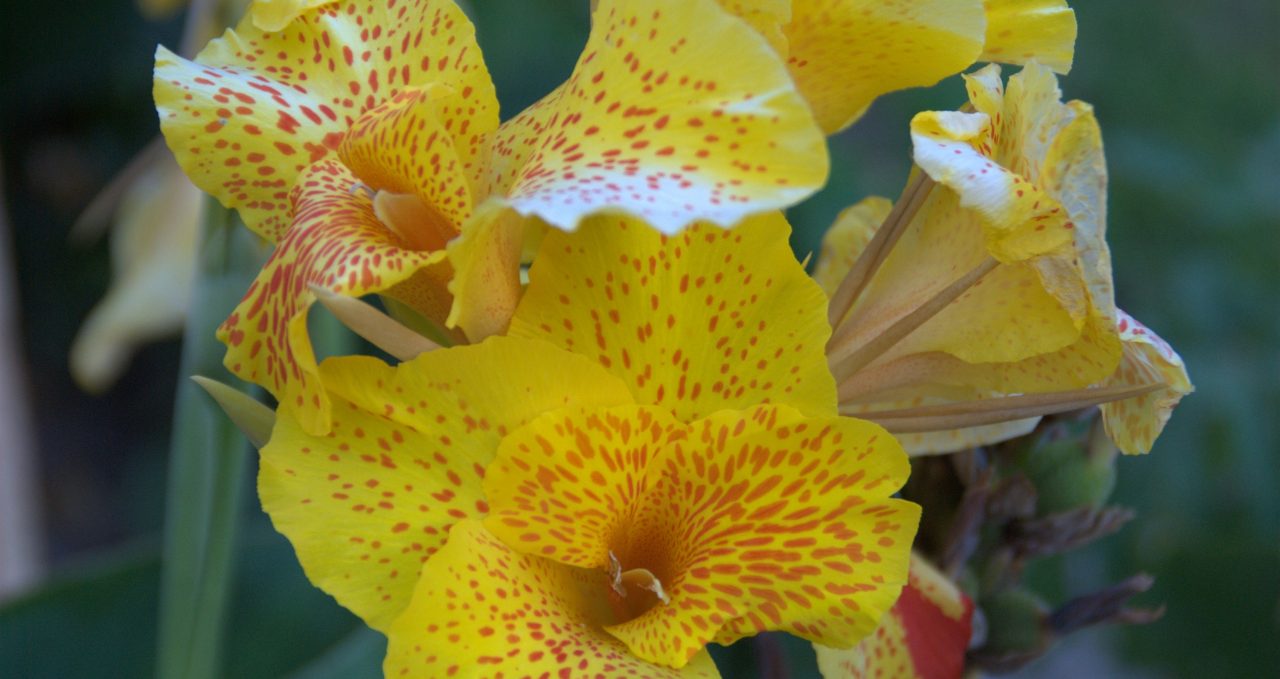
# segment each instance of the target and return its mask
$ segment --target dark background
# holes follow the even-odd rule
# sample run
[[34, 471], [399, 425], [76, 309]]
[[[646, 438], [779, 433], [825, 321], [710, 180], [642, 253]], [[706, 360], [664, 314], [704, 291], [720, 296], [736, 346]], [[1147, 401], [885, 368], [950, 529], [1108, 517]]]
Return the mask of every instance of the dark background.
[[[1061, 83], [1067, 97], [1092, 102], [1103, 127], [1111, 174], [1110, 227], [1118, 303], [1170, 341], [1186, 360], [1198, 392], [1186, 399], [1149, 457], [1121, 459], [1117, 501], [1138, 510], [1139, 518], [1115, 537], [1052, 564], [1040, 575], [1051, 599], [1099, 587], [1141, 569], [1157, 576], [1157, 586], [1139, 601], [1169, 606], [1165, 619], [1151, 627], [1089, 633], [1026, 674], [1165, 677], [1274, 676], [1280, 659], [1280, 212], [1280, 2], [1074, 0], [1080, 28], [1074, 71]], [[145, 676], [151, 673], [166, 457], [179, 350], [176, 340], [144, 347], [122, 380], [103, 396], [89, 396], [75, 387], [66, 368], [70, 340], [111, 277], [105, 241], [79, 248], [68, 245], [69, 226], [101, 187], [157, 133], [149, 78], [155, 43], [177, 47], [182, 17], [148, 21], [128, 0], [3, 1], [0, 7], [0, 159], [16, 272], [0, 271], [0, 282], [16, 280], [20, 314], [18, 335], [34, 432], [47, 587], [0, 608], [0, 668], [17, 669], [15, 676]], [[305, 582], [288, 546], [250, 506], [227, 653], [227, 677], [272, 677], [289, 674], [345, 638], [329, 658], [359, 663], [368, 649], [354, 619]], [[814, 249], [838, 209], [871, 193], [895, 197], [905, 177], [909, 151], [907, 124], [915, 110], [957, 107], [964, 91], [956, 78], [929, 89], [900, 93], [879, 101], [863, 121], [834, 140], [831, 184], [816, 199], [791, 212], [799, 255]], [[587, 31], [586, 0], [474, 0], [480, 42], [508, 117], [541, 96], [570, 72]]]

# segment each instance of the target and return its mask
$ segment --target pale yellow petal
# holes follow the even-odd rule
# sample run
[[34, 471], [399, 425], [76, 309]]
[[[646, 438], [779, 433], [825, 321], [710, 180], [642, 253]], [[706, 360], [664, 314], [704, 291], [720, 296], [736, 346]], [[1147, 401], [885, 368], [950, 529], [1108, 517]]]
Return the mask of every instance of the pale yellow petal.
[[1016, 64], [1024, 64], [1033, 59], [1060, 73], [1068, 73], [1072, 65], [1077, 28], [1074, 12], [1068, 6], [1066, 0], [984, 0], [987, 22], [986, 38], [980, 60]]
[[793, 0], [792, 21], [784, 30], [789, 45], [788, 69], [813, 109], [821, 127], [829, 135], [853, 123], [878, 95], [910, 87], [931, 85], [970, 66], [981, 53], [986, 24], [981, 0]]
[[81, 387], [94, 392], [106, 389], [120, 376], [138, 345], [180, 332], [186, 317], [196, 271], [203, 194], [185, 178], [167, 153], [132, 184], [116, 212], [111, 244], [113, 283], [105, 298], [90, 313], [71, 347], [71, 372]]
[[1123, 311], [1119, 311], [1118, 329], [1124, 345], [1124, 355], [1116, 374], [1106, 381], [1105, 385], [1127, 385], [1164, 384], [1165, 388], [1140, 397], [1102, 405], [1105, 430], [1124, 454], [1141, 454], [1149, 452], [1181, 398], [1194, 390], [1180, 356], [1162, 339]]

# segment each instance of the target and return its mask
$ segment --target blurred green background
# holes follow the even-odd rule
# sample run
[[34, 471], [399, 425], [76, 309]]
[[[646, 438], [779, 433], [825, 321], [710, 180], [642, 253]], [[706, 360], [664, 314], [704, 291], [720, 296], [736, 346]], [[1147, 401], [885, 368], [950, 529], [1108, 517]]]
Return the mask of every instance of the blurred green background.
[[[1150, 627], [1090, 632], [1024, 672], [1024, 676], [1275, 677], [1280, 660], [1280, 196], [1280, 2], [1074, 0], [1080, 28], [1074, 72], [1061, 83], [1067, 97], [1092, 102], [1103, 127], [1111, 174], [1110, 229], [1119, 304], [1169, 340], [1185, 358], [1198, 392], [1184, 401], [1150, 457], [1121, 459], [1117, 501], [1138, 510], [1139, 518], [1122, 532], [1057, 564], [1064, 594], [1096, 589], [1142, 569], [1158, 579], [1140, 604], [1169, 606], [1166, 618]], [[129, 0], [68, 0], [40, 3], [6, 0], [0, 22], [0, 155], [20, 307], [19, 337], [35, 436], [46, 585], [0, 607], [0, 675], [18, 677], [149, 676], [152, 672], [166, 457], [179, 350], [176, 340], [144, 348], [120, 383], [102, 397], [81, 393], [68, 375], [67, 354], [74, 333], [110, 280], [106, 242], [75, 248], [67, 241], [71, 223], [99, 190], [157, 131], [150, 99], [150, 72], [155, 44], [177, 45], [182, 16], [148, 21]], [[379, 640], [304, 580], [289, 547], [248, 500], [249, 521], [241, 536], [225, 673], [235, 677], [320, 676], [318, 668], [377, 666]], [[791, 214], [799, 254], [815, 251], [822, 232], [840, 208], [869, 194], [896, 196], [906, 175], [909, 147], [906, 123], [918, 109], [956, 107], [964, 90], [954, 78], [928, 90], [903, 92], [880, 100], [860, 123], [834, 140], [830, 187]], [[569, 73], [587, 32], [586, 0], [474, 0], [479, 37], [507, 116], [537, 99]]]

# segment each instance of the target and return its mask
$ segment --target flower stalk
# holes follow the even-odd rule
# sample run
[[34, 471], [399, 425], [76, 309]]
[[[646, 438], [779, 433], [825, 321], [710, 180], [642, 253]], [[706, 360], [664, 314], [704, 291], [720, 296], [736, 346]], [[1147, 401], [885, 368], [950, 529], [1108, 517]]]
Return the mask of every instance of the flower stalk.
[[[168, 477], [156, 677], [202, 679], [218, 676], [220, 647], [232, 577], [232, 559], [246, 479], [248, 443], [233, 423], [212, 407], [193, 382], [182, 380], [178, 386]], [[185, 336], [179, 374], [226, 375], [221, 365], [221, 346], [210, 331], [234, 303], [251, 270], [236, 263], [257, 260], [243, 251], [253, 246], [245, 233], [233, 227], [230, 212], [208, 198], [204, 219], [204, 249]]]

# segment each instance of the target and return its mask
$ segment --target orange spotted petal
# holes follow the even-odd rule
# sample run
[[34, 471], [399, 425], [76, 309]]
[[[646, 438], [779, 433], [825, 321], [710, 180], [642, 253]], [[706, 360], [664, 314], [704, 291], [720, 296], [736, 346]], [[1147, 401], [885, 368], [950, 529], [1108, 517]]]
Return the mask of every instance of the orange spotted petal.
[[626, 541], [626, 533], [641, 498], [655, 479], [647, 474], [662, 456], [672, 432], [684, 426], [663, 410], [650, 407], [623, 407], [602, 411], [560, 411], [543, 416], [504, 439], [485, 479], [486, 495], [491, 498], [492, 514], [486, 521], [487, 529], [522, 552], [547, 558], [575, 567], [607, 569], [611, 562], [611, 550], [619, 550]]
[[[618, 571], [643, 569], [656, 578], [667, 602], [654, 600], [607, 629], [642, 659], [680, 668], [712, 639], [724, 644], [764, 630], [784, 630], [834, 645], [849, 646], [873, 629], [880, 615], [891, 606], [905, 580], [907, 555], [920, 516], [917, 505], [889, 498], [904, 482], [909, 470], [904, 453], [891, 436], [873, 424], [846, 418], [807, 418], [792, 408], [778, 405], [723, 412], [684, 426], [657, 408], [634, 406], [582, 413], [557, 413], [534, 421], [503, 444], [485, 484], [494, 512], [485, 525], [514, 549], [572, 565], [605, 568], [615, 558]], [[627, 599], [646, 596], [636, 585], [623, 585]]]
[[503, 435], [545, 411], [565, 407], [618, 405], [631, 400], [623, 385], [590, 361], [539, 342], [494, 338], [481, 344], [437, 350], [392, 368], [370, 357], [346, 357], [325, 361], [320, 372], [334, 406], [329, 434], [312, 435], [295, 419], [282, 411], [268, 445], [263, 448], [258, 492], [277, 529], [291, 540], [310, 579], [376, 628], [384, 630], [408, 603], [422, 563], [443, 545], [449, 526], [465, 517], [483, 517], [488, 510], [480, 483]]
[[1034, 59], [1059, 73], [1069, 73], [1072, 64], [1077, 30], [1075, 16], [1065, 0], [984, 0], [987, 20], [986, 36], [980, 60], [1016, 64], [1022, 64]]
[[971, 637], [973, 603], [951, 580], [913, 552], [911, 559], [909, 581], [901, 596], [873, 634], [853, 648], [841, 650], [815, 645], [819, 667], [825, 679], [870, 679], [884, 677], [899, 679], [960, 679], [964, 672], [964, 656]]
[[551, 94], [502, 126], [496, 138], [493, 189], [523, 215], [536, 215], [560, 229], [573, 230], [585, 216], [603, 210], [640, 216], [664, 233], [674, 233], [697, 219], [730, 226], [748, 215], [787, 206], [806, 197], [824, 183], [828, 167], [824, 138], [778, 57], [760, 35], [710, 0], [603, 0], [596, 11], [591, 36], [571, 77]]
[[389, 646], [383, 669], [385, 676], [482, 678], [502, 676], [519, 677], [595, 677], [649, 679], [717, 679], [721, 676], [705, 650], [680, 669], [658, 666], [636, 657], [620, 642], [601, 628], [612, 619], [606, 603], [611, 591], [606, 575], [515, 552], [487, 532], [476, 520], [459, 521], [450, 532], [447, 543], [425, 565], [409, 606], [388, 630]]
[[792, 21], [784, 30], [789, 45], [788, 68], [825, 132], [831, 134], [852, 124], [878, 96], [903, 88], [931, 85], [970, 66], [981, 53], [986, 25], [981, 0], [793, 0]]
[[1165, 388], [1142, 396], [1101, 406], [1105, 426], [1109, 435], [1123, 453], [1130, 454], [1147, 453], [1162, 430], [1173, 410], [1183, 396], [1194, 391], [1182, 360], [1168, 343], [1123, 311], [1117, 309], [1118, 317], [1117, 329], [1123, 344], [1123, 358], [1115, 374], [1105, 382], [1105, 386], [1164, 384]]
[[423, 89], [407, 88], [386, 102], [362, 115], [353, 125], [339, 149], [342, 160], [371, 188], [402, 194], [414, 194], [446, 220], [452, 237], [463, 222], [471, 216], [479, 187], [477, 183], [485, 160], [488, 137], [498, 126], [497, 109], [480, 107], [486, 116], [467, 116], [464, 111], [476, 108], [477, 93], [468, 87], [460, 92], [443, 85]]
[[323, 432], [328, 428], [328, 398], [317, 380], [316, 361], [307, 331], [307, 311], [315, 298], [308, 286], [314, 284], [351, 297], [382, 291], [410, 278], [416, 272], [442, 259], [444, 252], [428, 253], [407, 249], [403, 242], [379, 223], [368, 195], [352, 188], [356, 180], [343, 165], [331, 160], [315, 164], [302, 173], [293, 194], [294, 220], [240, 303], [218, 330], [218, 337], [229, 347], [223, 363], [239, 377], [265, 386], [288, 412], [293, 413], [308, 431]]
[[469, 21], [452, 0], [405, 0], [395, 3], [347, 0], [318, 7], [300, 15], [281, 32], [267, 34], [248, 19], [210, 44], [191, 62], [161, 48], [157, 52], [154, 93], [166, 141], [193, 182], [229, 207], [236, 207], [248, 226], [271, 241], [280, 240], [289, 223], [288, 191], [303, 168], [335, 151], [354, 120], [407, 87], [446, 86], [459, 93], [471, 89], [476, 110], [458, 118], [455, 124], [496, 115], [497, 102]]
[[530, 283], [511, 324], [511, 335], [542, 338], [566, 349], [591, 357], [626, 382], [641, 403], [665, 406], [686, 422], [725, 408], [744, 408], [768, 402], [784, 403], [812, 415], [834, 414], [835, 393], [823, 350], [830, 332], [825, 313], [825, 297], [796, 260], [788, 244], [789, 226], [777, 212], [748, 219], [729, 231], [701, 224], [669, 238], [636, 220], [602, 216], [587, 219], [577, 233], [549, 232], [531, 270]]

